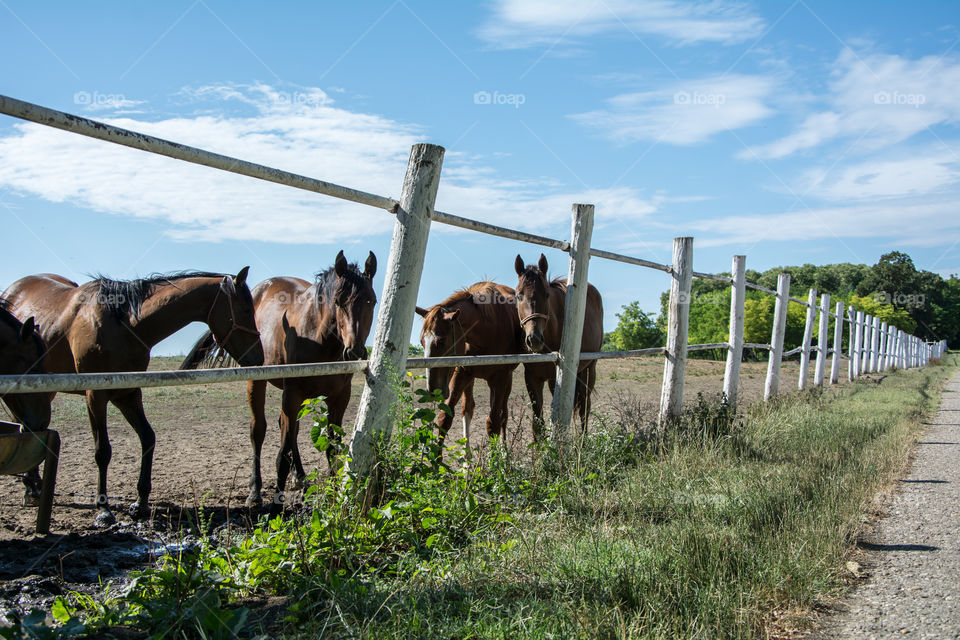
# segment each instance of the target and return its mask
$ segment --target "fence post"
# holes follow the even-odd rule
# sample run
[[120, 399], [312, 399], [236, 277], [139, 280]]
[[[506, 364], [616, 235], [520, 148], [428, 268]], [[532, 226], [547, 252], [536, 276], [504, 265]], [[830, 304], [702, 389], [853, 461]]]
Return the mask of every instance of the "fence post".
[[887, 367], [887, 359], [886, 354], [888, 338], [888, 322], [883, 322], [880, 326], [880, 333], [877, 370], [881, 372], [885, 371]]
[[798, 390], [805, 390], [806, 384], [810, 358], [813, 329], [816, 317], [816, 289], [811, 288], [808, 294], [803, 339], [801, 344], [800, 359], [800, 369], [798, 383]]
[[444, 147], [428, 144], [417, 144], [412, 147], [404, 180], [385, 276], [377, 327], [351, 445], [348, 471], [360, 478], [369, 477], [376, 461], [376, 444], [381, 437], [389, 437], [392, 429], [391, 408], [396, 400], [395, 377], [404, 373], [427, 242], [440, 176], [444, 152]]
[[594, 204], [573, 204], [572, 212], [571, 244], [563, 326], [556, 377], [555, 393], [553, 397], [551, 416], [554, 440], [559, 441], [565, 440], [572, 419], [580, 357], [588, 284], [588, 271], [594, 212]]
[[877, 317], [873, 317], [871, 336], [871, 350], [870, 371], [874, 373], [879, 372], [880, 342], [881, 320]]
[[855, 309], [851, 306], [846, 311], [849, 326], [848, 337], [848, 381], [853, 381], [855, 378], [854, 370], [855, 362], [855, 339], [856, 313]]
[[681, 237], [674, 239], [668, 314], [668, 327], [665, 363], [662, 386], [659, 416], [659, 422], [662, 427], [666, 422], [678, 419], [681, 413], [688, 340], [689, 315], [693, 267], [693, 237]]
[[844, 312], [845, 304], [841, 301], [837, 301], [835, 310], [836, 322], [834, 330], [834, 334], [831, 367], [830, 384], [837, 384], [839, 381], [839, 368], [842, 355], [842, 336]]
[[862, 343], [862, 330], [864, 313], [861, 311], [856, 311], [856, 318], [853, 338], [851, 342], [853, 369], [851, 380], [855, 380], [859, 376], [860, 372]]
[[861, 344], [862, 348], [860, 363], [860, 376], [870, 372], [870, 352], [872, 325], [872, 315], [865, 313], [863, 319]]
[[790, 284], [790, 273], [781, 273], [778, 277], [777, 293], [772, 331], [771, 344], [767, 375], [765, 383], [764, 400], [768, 400], [777, 395], [779, 388], [779, 381], [782, 359]]
[[735, 407], [737, 402], [744, 338], [745, 273], [745, 263], [746, 257], [742, 255], [734, 255], [732, 263], [732, 279], [729, 330], [729, 343], [724, 378], [723, 392], [730, 406]]
[[819, 318], [817, 356], [815, 367], [814, 386], [823, 386], [824, 382], [826, 363], [829, 345], [828, 338], [829, 328], [830, 294], [821, 294], [821, 301], [819, 311]]

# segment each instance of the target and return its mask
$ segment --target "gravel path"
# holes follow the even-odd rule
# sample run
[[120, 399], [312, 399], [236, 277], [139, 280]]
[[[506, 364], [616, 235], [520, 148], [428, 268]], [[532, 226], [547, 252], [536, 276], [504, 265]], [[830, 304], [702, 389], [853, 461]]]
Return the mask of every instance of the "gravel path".
[[918, 441], [915, 461], [908, 477], [900, 480], [902, 488], [892, 501], [888, 514], [880, 523], [869, 543], [860, 544], [870, 552], [873, 569], [869, 581], [857, 588], [846, 605], [850, 608], [840, 615], [826, 637], [846, 640], [891, 638], [960, 639], [960, 373], [945, 387], [940, 407], [928, 430]]

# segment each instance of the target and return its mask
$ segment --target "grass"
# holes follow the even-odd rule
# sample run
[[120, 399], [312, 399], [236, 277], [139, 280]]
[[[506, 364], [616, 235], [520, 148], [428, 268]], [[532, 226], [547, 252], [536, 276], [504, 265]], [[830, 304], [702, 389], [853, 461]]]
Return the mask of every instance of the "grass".
[[[158, 636], [233, 637], [233, 633], [296, 637], [413, 638], [754, 638], [771, 634], [843, 588], [843, 563], [879, 492], [887, 487], [908, 458], [922, 416], [934, 410], [940, 386], [957, 370], [957, 356], [940, 365], [861, 380], [837, 390], [793, 394], [734, 415], [725, 406], [701, 398], [676, 425], [662, 433], [636, 416], [606, 417], [562, 459], [552, 447], [533, 448], [523, 460], [511, 459], [494, 448], [487, 459], [475, 460], [458, 448], [447, 453], [448, 467], [437, 462], [437, 443], [429, 436], [437, 399], [414, 403], [411, 386], [402, 387], [395, 441], [386, 449], [378, 507], [363, 512], [350, 493], [323, 481], [309, 490], [302, 515], [261, 522], [257, 530], [239, 537], [208, 536], [199, 547], [137, 576], [122, 598], [108, 594], [99, 601], [65, 597], [55, 610], [65, 635], [112, 625], [133, 626]], [[266, 619], [250, 600], [267, 596], [284, 598], [284, 615]]]

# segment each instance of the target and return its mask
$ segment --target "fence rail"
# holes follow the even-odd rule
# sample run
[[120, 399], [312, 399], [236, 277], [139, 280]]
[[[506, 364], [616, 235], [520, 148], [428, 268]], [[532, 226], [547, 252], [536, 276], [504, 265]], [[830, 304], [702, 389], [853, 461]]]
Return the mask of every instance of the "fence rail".
[[[769, 351], [764, 399], [778, 394], [782, 359], [801, 353], [799, 388], [805, 388], [812, 353], [816, 353], [814, 385], [839, 382], [839, 360], [847, 359], [850, 381], [867, 372], [922, 366], [946, 352], [946, 341], [928, 343], [837, 301], [835, 311], [829, 310], [829, 295], [824, 294], [817, 305], [817, 291], [809, 290], [807, 301], [790, 296], [790, 275], [780, 274], [776, 291], [745, 280], [745, 256], [735, 256], [730, 276], [693, 271], [693, 238], [675, 238], [672, 265], [591, 247], [593, 205], [573, 205], [571, 240], [559, 240], [434, 210], [444, 150], [431, 144], [413, 146], [399, 201], [393, 199], [161, 139], [0, 95], [0, 113], [127, 147], [383, 209], [396, 216], [379, 317], [370, 360], [362, 361], [187, 371], [0, 376], [0, 394], [202, 384], [365, 372], [365, 382], [351, 448], [351, 470], [361, 475], [369, 473], [374, 463], [374, 444], [380, 436], [390, 434], [388, 410], [393, 394], [391, 374], [405, 369], [552, 362], [558, 364], [552, 416], [557, 438], [566, 434], [571, 418], [577, 367], [580, 361], [663, 355], [665, 360], [660, 409], [661, 422], [680, 416], [687, 353], [715, 349], [727, 350], [723, 389], [729, 401], [735, 405], [743, 348]], [[407, 351], [430, 226], [434, 222], [556, 249], [570, 254], [566, 311], [561, 349], [556, 353], [409, 359]], [[662, 271], [670, 276], [666, 346], [628, 351], [581, 353], [580, 340], [590, 256]], [[692, 280], [694, 276], [731, 285], [730, 331], [728, 343], [687, 344]], [[745, 343], [743, 320], [746, 288], [777, 296], [770, 343]], [[802, 345], [783, 352], [788, 302], [797, 302], [807, 309]], [[843, 319], [849, 326], [848, 354], [842, 353]], [[828, 346], [830, 317], [835, 319], [832, 349]], [[826, 357], [832, 356], [830, 375], [826, 375]], [[814, 325], [818, 322], [817, 344], [812, 344]]]

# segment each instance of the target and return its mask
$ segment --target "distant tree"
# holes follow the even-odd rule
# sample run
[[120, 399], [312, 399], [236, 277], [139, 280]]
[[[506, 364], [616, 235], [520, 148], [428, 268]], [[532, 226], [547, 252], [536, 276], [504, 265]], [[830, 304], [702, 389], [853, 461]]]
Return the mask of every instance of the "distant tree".
[[609, 334], [609, 343], [617, 350], [631, 350], [662, 346], [664, 342], [664, 335], [654, 319], [652, 313], [645, 313], [640, 309], [639, 302], [635, 301], [622, 307], [621, 313], [617, 314], [618, 324], [614, 331]]

